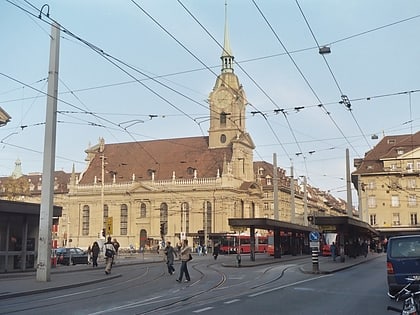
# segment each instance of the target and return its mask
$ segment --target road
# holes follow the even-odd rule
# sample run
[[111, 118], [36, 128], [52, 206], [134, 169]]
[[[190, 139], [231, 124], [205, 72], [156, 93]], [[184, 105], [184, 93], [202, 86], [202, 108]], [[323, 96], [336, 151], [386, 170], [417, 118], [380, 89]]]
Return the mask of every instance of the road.
[[[194, 259], [189, 265], [192, 281], [188, 283], [179, 283], [175, 281], [179, 268], [179, 262], [175, 263], [176, 275], [168, 275], [165, 263], [151, 263], [138, 265], [116, 266], [112, 273], [120, 273], [121, 277], [96, 284], [8, 299], [0, 301], [0, 314], [7, 314], [148, 314], [276, 314], [321, 314], [366, 315], [387, 314], [386, 305], [398, 305], [386, 296], [386, 279], [385, 256], [333, 274], [304, 274], [299, 267], [299, 260], [284, 264], [277, 264], [244, 268], [234, 268], [224, 267], [220, 264], [226, 257], [220, 256], [216, 262], [209, 256]], [[87, 272], [102, 272], [102, 270], [76, 271], [74, 277], [82, 277]]]

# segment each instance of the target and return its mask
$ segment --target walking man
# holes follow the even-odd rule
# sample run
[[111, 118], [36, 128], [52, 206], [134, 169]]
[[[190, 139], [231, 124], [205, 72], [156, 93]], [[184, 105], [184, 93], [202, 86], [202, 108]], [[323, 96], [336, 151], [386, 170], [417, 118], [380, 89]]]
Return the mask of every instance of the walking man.
[[177, 255], [174, 249], [171, 245], [171, 241], [167, 241], [167, 246], [166, 246], [164, 251], [167, 259], [167, 261], [166, 261], [169, 274], [172, 275], [175, 271], [175, 269], [173, 265], [174, 264], [174, 260]]
[[186, 278], [185, 282], [189, 282], [191, 279], [188, 271], [187, 264], [190, 259], [191, 253], [191, 247], [188, 246], [188, 241], [186, 238], [184, 241], [183, 239], [183, 244], [180, 251], [181, 263], [180, 274], [178, 279], [175, 280], [178, 282], [182, 282], [182, 280], [184, 273]]

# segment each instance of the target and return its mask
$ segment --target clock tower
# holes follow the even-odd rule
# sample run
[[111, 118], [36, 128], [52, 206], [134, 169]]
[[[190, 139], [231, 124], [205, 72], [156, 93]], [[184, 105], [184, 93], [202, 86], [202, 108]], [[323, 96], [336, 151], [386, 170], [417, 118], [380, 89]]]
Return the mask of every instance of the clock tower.
[[221, 56], [222, 64], [221, 73], [217, 78], [213, 89], [209, 96], [210, 112], [209, 145], [209, 149], [232, 147], [232, 163], [239, 173], [246, 176], [240, 176], [242, 179], [253, 180], [253, 150], [255, 146], [245, 127], [245, 117], [247, 101], [245, 93], [234, 71], [233, 65], [234, 57], [232, 53], [228, 33], [227, 12], [227, 5], [225, 8], [225, 21], [224, 42], [223, 51]]

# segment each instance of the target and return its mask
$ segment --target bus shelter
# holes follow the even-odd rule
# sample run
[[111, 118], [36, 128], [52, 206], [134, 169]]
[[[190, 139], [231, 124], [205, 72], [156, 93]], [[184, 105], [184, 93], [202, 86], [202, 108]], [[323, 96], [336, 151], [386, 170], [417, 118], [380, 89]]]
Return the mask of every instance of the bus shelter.
[[242, 228], [245, 229], [250, 229], [250, 238], [251, 246], [250, 259], [255, 262], [255, 233], [256, 229], [260, 229], [272, 231], [273, 236], [274, 258], [280, 258], [282, 251], [282, 244], [286, 244], [282, 240], [282, 238], [288, 238], [287, 246], [290, 246], [289, 250], [292, 255], [297, 255], [298, 252], [305, 252], [309, 253], [309, 245], [308, 241], [310, 231], [319, 230], [315, 226], [309, 227], [273, 219], [263, 218], [229, 218], [228, 220], [229, 224], [232, 228], [237, 230]]
[[344, 256], [347, 255], [351, 257], [355, 257], [359, 254], [357, 249], [360, 243], [369, 241], [379, 237], [380, 233], [367, 223], [352, 217], [346, 216], [314, 216], [314, 223], [322, 233], [337, 233], [337, 245], [342, 262], [344, 260]]

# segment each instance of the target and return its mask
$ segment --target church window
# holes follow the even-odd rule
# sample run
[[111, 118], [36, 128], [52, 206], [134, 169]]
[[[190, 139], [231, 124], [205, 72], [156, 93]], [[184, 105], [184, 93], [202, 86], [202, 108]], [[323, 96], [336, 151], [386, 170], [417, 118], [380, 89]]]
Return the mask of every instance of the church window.
[[145, 203], [141, 203], [140, 208], [140, 218], [145, 218], [147, 214], [146, 205]]
[[89, 235], [89, 229], [90, 213], [90, 209], [88, 205], [84, 205], [83, 207], [82, 214], [82, 235], [86, 236]]
[[121, 206], [120, 225], [120, 234], [123, 235], [127, 235], [128, 221], [128, 208], [126, 204], [122, 204]]
[[181, 232], [189, 233], [189, 205], [187, 202], [183, 202], [181, 205]]
[[221, 127], [225, 127], [226, 125], [227, 117], [226, 119], [227, 115], [225, 112], [222, 112], [220, 115], [220, 125]]

